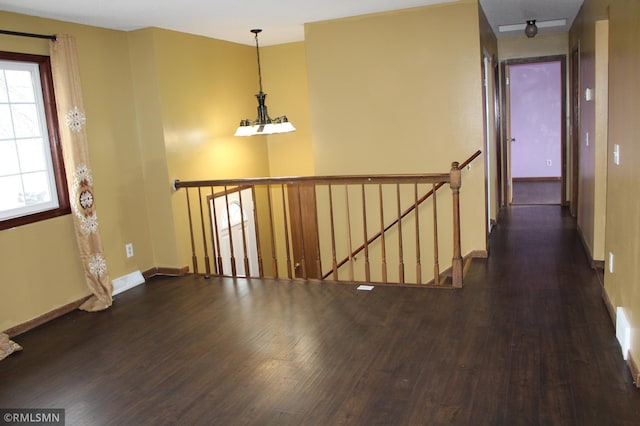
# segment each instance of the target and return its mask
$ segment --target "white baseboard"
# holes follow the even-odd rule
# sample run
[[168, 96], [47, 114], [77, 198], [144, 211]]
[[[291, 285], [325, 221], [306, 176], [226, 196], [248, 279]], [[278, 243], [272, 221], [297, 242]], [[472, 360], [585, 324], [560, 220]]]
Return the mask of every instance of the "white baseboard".
[[138, 270], [118, 278], [112, 280], [113, 287], [113, 291], [112, 295], [114, 296], [125, 291], [130, 289], [145, 282], [145, 280], [141, 272]]

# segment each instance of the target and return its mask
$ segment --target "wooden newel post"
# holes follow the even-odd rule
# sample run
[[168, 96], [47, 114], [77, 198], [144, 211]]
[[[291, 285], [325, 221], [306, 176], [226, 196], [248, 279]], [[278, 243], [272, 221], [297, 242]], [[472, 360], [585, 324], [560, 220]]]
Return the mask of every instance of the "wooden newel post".
[[460, 288], [463, 286], [463, 269], [461, 253], [460, 232], [460, 217], [459, 194], [461, 183], [461, 172], [458, 162], [453, 162], [450, 173], [450, 186], [452, 191], [453, 207], [453, 248], [452, 271], [452, 283], [453, 287]]

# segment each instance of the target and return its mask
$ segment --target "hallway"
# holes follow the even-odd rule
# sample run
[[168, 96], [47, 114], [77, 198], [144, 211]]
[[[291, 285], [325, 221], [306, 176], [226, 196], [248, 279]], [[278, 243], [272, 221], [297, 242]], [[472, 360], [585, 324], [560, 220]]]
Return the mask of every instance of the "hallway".
[[555, 181], [513, 181], [513, 191], [512, 204], [517, 205], [537, 204], [546, 205], [560, 205], [562, 197], [562, 183], [559, 179]]
[[[505, 414], [506, 424], [634, 424], [640, 421], [640, 396], [622, 359], [613, 326], [601, 297], [601, 286], [594, 271], [590, 269], [577, 232], [575, 222], [566, 209], [557, 206], [514, 206], [504, 212], [490, 243], [491, 257], [485, 267], [476, 266], [466, 283], [483, 289], [478, 296], [488, 299], [487, 308], [492, 312], [491, 327], [497, 327], [495, 338], [490, 334], [487, 346], [507, 347], [504, 338], [509, 339], [509, 349], [504, 361], [510, 373], [502, 378], [508, 404]], [[547, 405], [564, 411], [563, 416], [547, 418], [542, 408]]]
[[515, 206], [504, 212], [492, 236], [490, 260], [473, 260], [462, 290], [377, 287], [369, 292], [357, 291], [354, 285], [335, 285], [315, 282], [158, 277], [117, 296], [113, 308], [99, 313], [73, 312], [14, 339], [26, 349], [0, 362], [0, 407], [65, 407], [67, 425], [108, 424], [322, 425], [341, 424], [366, 425], [619, 425], [640, 423], [640, 395], [621, 356], [594, 271], [589, 268], [573, 220], [560, 206]]

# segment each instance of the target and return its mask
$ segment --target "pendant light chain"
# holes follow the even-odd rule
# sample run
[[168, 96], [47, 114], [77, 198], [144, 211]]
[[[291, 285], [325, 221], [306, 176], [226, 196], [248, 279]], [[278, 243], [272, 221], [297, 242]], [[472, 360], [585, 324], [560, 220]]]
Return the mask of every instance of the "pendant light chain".
[[235, 136], [245, 136], [262, 135], [291, 132], [296, 130], [294, 126], [290, 123], [285, 115], [280, 116], [273, 119], [268, 114], [265, 100], [267, 95], [263, 92], [261, 66], [258, 35], [262, 30], [260, 29], [252, 29], [251, 31], [254, 35], [256, 47], [259, 82], [259, 93], [255, 95], [258, 101], [257, 114], [257, 118], [254, 120], [247, 119], [241, 120], [240, 124], [235, 133]]
[[259, 49], [258, 34], [263, 30], [259, 29], [250, 30], [255, 34], [255, 38], [257, 57], [258, 70], [259, 82], [259, 90], [261, 94], [263, 91], [262, 80], [261, 69], [261, 65]]

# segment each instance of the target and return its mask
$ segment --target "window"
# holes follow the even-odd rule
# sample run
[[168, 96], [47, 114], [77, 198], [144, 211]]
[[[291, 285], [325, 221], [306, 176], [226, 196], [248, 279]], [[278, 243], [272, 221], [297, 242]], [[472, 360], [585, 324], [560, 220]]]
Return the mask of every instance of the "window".
[[32, 55], [4, 52], [0, 52], [0, 229], [5, 229], [70, 213], [68, 194], [61, 149], [58, 136], [58, 129], [50, 61], [48, 56]]

